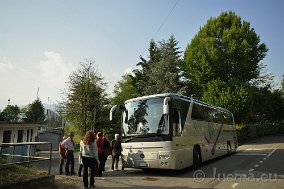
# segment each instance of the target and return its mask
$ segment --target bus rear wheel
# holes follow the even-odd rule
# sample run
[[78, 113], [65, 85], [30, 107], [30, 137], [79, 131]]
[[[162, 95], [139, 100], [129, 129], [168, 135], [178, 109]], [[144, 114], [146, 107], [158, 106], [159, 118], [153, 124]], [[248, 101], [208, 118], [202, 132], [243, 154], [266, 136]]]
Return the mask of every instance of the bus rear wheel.
[[193, 167], [194, 169], [198, 169], [201, 165], [201, 160], [202, 162], [201, 158], [201, 154], [200, 151], [196, 145], [193, 150]]

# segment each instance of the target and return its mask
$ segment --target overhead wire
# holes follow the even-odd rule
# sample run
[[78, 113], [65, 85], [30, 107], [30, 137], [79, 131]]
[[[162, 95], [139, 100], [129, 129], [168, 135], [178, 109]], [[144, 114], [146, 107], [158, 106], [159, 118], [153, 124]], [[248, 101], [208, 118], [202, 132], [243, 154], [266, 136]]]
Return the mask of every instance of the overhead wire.
[[[160, 31], [161, 29], [167, 21], [170, 16], [176, 7], [180, 0], [176, 0], [175, 4], [173, 6], [165, 18], [156, 31], [151, 39], [154, 39]], [[142, 57], [146, 51], [147, 50], [146, 48], [140, 56]]]

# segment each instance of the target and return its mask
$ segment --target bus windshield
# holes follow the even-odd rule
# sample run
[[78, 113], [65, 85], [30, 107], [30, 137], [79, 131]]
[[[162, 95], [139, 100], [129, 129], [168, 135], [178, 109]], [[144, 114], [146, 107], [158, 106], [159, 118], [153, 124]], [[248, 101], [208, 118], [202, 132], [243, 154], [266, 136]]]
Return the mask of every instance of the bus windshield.
[[146, 99], [134, 101], [125, 104], [125, 109], [123, 112], [123, 126], [122, 137], [133, 136], [154, 136], [169, 135], [168, 116], [163, 115], [163, 102], [164, 98], [154, 98], [152, 99]]

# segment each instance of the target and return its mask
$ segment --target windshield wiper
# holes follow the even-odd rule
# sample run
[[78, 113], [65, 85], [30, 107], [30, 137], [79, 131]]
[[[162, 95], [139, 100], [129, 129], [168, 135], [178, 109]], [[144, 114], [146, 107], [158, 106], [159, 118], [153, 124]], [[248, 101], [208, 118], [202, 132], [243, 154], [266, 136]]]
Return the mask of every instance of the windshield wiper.
[[126, 143], [134, 139], [139, 138], [146, 138], [157, 137], [157, 135], [152, 133], [148, 133], [145, 135], [138, 135], [130, 136], [130, 138], [126, 139], [124, 142]]

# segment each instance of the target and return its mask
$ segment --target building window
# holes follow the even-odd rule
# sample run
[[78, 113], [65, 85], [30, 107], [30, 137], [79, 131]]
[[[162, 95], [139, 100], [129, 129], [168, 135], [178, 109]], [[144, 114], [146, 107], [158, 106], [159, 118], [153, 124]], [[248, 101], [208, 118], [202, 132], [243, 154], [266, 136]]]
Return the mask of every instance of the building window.
[[29, 128], [27, 131], [26, 142], [29, 142], [30, 132]]
[[31, 129], [30, 142], [32, 142], [33, 138], [33, 129]]
[[11, 130], [6, 130], [8, 131], [4, 131], [3, 134], [3, 139], [2, 143], [10, 143], [11, 139]]
[[23, 130], [18, 130], [18, 133], [17, 142], [23, 142]]

